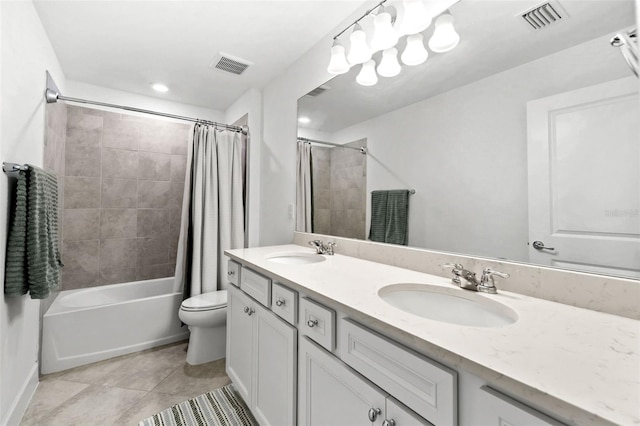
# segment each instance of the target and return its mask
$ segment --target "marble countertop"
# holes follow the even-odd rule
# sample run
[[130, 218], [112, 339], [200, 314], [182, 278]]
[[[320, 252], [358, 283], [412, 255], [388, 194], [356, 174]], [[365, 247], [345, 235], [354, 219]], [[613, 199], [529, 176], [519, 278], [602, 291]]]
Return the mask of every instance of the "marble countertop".
[[378, 290], [387, 285], [399, 283], [421, 283], [453, 288], [449, 278], [427, 274], [337, 254], [315, 264], [293, 265], [272, 263], [267, 257], [289, 253], [315, 253], [312, 249], [296, 245], [283, 245], [268, 247], [231, 250], [224, 252], [231, 258], [309, 295], [334, 302], [345, 313], [365, 317], [379, 329], [387, 331], [392, 338], [397, 333], [401, 341], [455, 368], [461, 368], [521, 397], [528, 402], [575, 424], [603, 424], [640, 425], [640, 321], [552, 302], [500, 290], [497, 295], [473, 294], [499, 302], [513, 309], [520, 317], [512, 325], [490, 328], [462, 326], [426, 319], [402, 311], [388, 304], [378, 296]]

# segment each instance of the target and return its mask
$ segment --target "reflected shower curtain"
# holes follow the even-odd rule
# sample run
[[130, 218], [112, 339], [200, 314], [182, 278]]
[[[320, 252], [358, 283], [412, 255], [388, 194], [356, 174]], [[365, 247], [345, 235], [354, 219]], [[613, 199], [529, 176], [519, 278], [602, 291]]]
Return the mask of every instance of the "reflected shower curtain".
[[200, 294], [226, 288], [227, 263], [225, 259], [224, 250], [244, 247], [244, 155], [246, 148], [246, 137], [240, 133], [227, 130], [219, 130], [209, 125], [195, 124], [189, 147], [180, 230], [175, 275], [175, 291], [183, 290], [183, 299]]
[[297, 146], [296, 190], [296, 230], [302, 232], [313, 232], [312, 225], [312, 187], [311, 164], [311, 146], [309, 143], [298, 141]]

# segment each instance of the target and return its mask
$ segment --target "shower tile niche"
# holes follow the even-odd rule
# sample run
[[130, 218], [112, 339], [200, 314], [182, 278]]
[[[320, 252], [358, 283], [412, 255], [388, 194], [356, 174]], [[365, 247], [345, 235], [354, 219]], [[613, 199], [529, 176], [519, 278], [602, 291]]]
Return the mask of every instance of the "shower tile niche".
[[62, 257], [65, 265], [62, 276], [62, 290], [173, 276], [174, 272], [186, 166], [186, 155], [191, 126], [186, 124], [68, 105], [67, 109], [66, 148], [64, 167], [64, 200]]

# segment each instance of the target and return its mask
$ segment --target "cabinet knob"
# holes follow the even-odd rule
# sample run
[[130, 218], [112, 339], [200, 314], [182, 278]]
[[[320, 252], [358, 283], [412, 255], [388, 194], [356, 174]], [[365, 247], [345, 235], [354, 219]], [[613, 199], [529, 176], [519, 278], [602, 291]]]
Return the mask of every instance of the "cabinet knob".
[[370, 410], [368, 412], [368, 418], [371, 422], [375, 422], [377, 418], [377, 416], [381, 414], [381, 409], [379, 408], [370, 408]]
[[245, 306], [243, 310], [247, 315], [251, 316], [255, 311], [253, 308], [249, 308], [248, 306]]
[[278, 298], [276, 301], [276, 305], [278, 306], [282, 306], [285, 305], [285, 300], [281, 298]]
[[396, 421], [393, 419], [387, 419], [383, 421], [382, 426], [396, 426]]
[[313, 328], [313, 327], [318, 325], [318, 320], [316, 319], [312, 320], [310, 318], [307, 322], [308, 327]]
[[231, 276], [235, 274], [235, 271], [231, 270], [229, 270], [228, 273], [229, 276]]

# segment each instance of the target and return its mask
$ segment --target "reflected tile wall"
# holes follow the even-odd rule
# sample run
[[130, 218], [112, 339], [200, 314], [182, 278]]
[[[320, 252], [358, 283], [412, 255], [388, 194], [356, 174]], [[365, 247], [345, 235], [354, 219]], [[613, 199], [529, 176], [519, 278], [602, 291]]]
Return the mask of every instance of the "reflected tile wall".
[[186, 169], [186, 156], [190, 125], [67, 105], [68, 118], [63, 128], [66, 133], [66, 153], [62, 162], [64, 169], [64, 201], [62, 254], [64, 264], [62, 286], [65, 290], [138, 280], [166, 277], [174, 274], [184, 176]]

